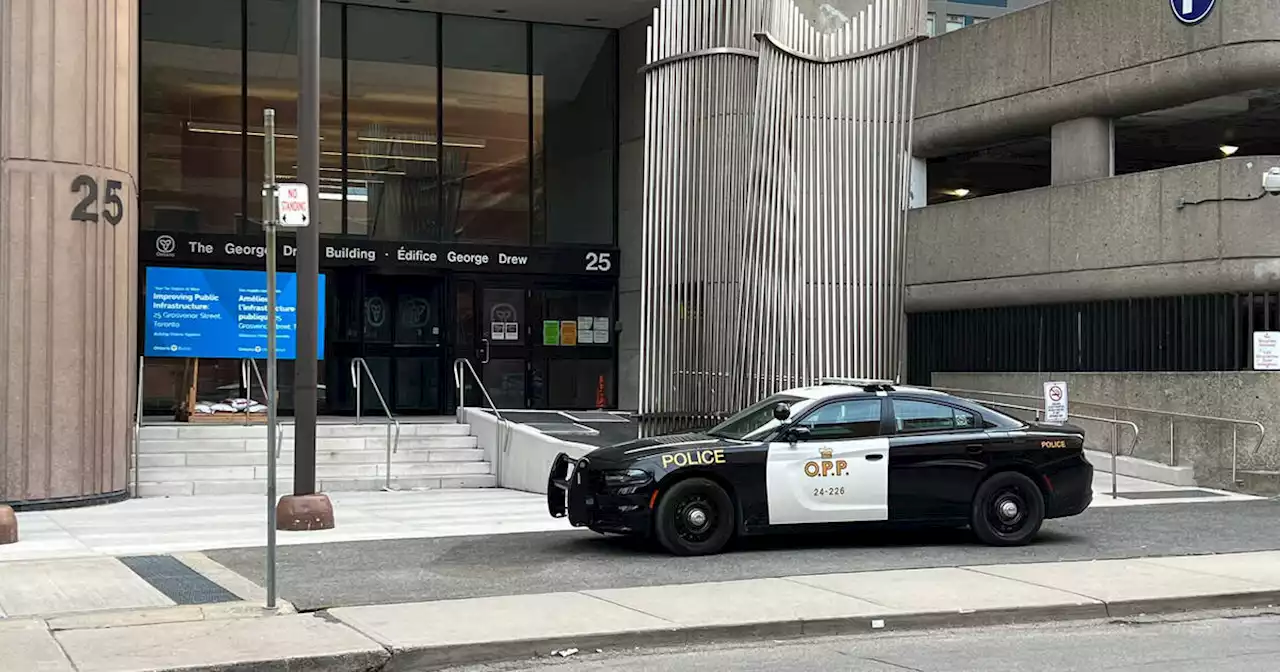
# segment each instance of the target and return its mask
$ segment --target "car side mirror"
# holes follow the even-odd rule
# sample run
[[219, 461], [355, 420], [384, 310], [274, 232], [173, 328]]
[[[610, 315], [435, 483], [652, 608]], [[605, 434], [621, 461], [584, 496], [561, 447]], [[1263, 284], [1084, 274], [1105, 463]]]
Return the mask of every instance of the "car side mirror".
[[778, 403], [774, 408], [773, 414], [775, 419], [779, 421], [786, 421], [790, 416], [790, 406], [785, 403]]
[[811, 430], [809, 427], [801, 426], [797, 426], [788, 429], [786, 433], [787, 440], [792, 443], [809, 440], [811, 436]]

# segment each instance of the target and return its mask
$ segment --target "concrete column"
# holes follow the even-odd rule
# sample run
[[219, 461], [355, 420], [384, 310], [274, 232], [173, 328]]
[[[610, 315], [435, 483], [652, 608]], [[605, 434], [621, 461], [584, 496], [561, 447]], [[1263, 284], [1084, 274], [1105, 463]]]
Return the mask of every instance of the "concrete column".
[[0, 502], [21, 503], [55, 500], [91, 500], [124, 495], [136, 371], [137, 188], [138, 0], [9, 0], [0, 3]]
[[1052, 127], [1052, 138], [1051, 179], [1053, 185], [1069, 184], [1114, 176], [1114, 122], [1107, 118], [1090, 117], [1077, 119], [1057, 124]]
[[625, 410], [636, 410], [639, 403], [640, 349], [640, 300], [644, 195], [645, 79], [637, 72], [646, 62], [647, 31], [652, 19], [645, 19], [621, 30], [619, 36], [619, 107], [620, 119], [619, 156], [618, 245], [621, 258], [619, 297], [619, 320], [622, 330], [618, 335], [619, 358], [618, 407]]

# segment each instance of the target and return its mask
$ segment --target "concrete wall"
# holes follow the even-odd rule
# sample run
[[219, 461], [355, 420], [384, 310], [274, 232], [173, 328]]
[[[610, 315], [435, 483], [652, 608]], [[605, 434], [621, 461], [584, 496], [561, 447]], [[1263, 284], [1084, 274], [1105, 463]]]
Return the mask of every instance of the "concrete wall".
[[1141, 296], [1175, 295], [1225, 291], [1274, 290], [1280, 279], [1280, 236], [1274, 235], [1280, 216], [1280, 197], [1190, 205], [1179, 209], [1179, 203], [1226, 197], [1245, 198], [1261, 194], [1261, 175], [1268, 167], [1280, 165], [1280, 157], [1243, 157], [932, 206], [910, 211], [908, 225], [907, 309], [911, 312]]
[[[8, 0], [0, 4], [0, 501], [72, 500], [124, 491], [135, 374], [137, 243], [136, 196], [138, 108], [138, 8], [136, 0]], [[98, 221], [79, 221], [74, 215], [91, 186], [72, 189], [81, 174], [97, 191], [86, 207]], [[118, 182], [119, 205], [108, 205], [109, 181]], [[116, 224], [109, 223], [107, 213], [123, 215]]]
[[648, 27], [651, 23], [651, 17], [624, 28], [619, 35], [619, 105], [620, 115], [618, 243], [621, 257], [620, 275], [619, 320], [622, 330], [619, 336], [619, 375], [618, 386], [619, 408], [630, 410], [638, 408], [640, 364], [640, 291], [644, 194], [643, 183], [645, 120], [645, 79], [638, 71], [646, 62]]
[[[1256, 453], [1253, 449], [1259, 436], [1255, 429], [1243, 428], [1238, 431], [1238, 467], [1241, 471], [1274, 470], [1280, 467], [1280, 425], [1275, 425], [1274, 400], [1280, 397], [1280, 375], [1256, 372], [1198, 373], [1048, 373], [997, 374], [935, 373], [932, 384], [939, 387], [1002, 392], [1041, 396], [1044, 381], [1066, 381], [1071, 413], [1129, 420], [1138, 424], [1140, 435], [1133, 456], [1170, 465], [1170, 419], [1156, 414], [1119, 412], [1085, 404], [1089, 402], [1255, 421], [1266, 425], [1269, 434]], [[1177, 465], [1192, 465], [1197, 484], [1208, 487], [1231, 488], [1232, 429], [1226, 424], [1177, 419], [1174, 434]], [[1087, 445], [1105, 452], [1111, 452], [1111, 424], [1071, 419], [1087, 431]], [[1036, 401], [993, 397], [997, 401], [1028, 406], [1040, 406]], [[1127, 448], [1129, 439], [1122, 434], [1120, 447]]]
[[486, 458], [496, 469], [499, 487], [541, 494], [547, 492], [547, 481], [552, 463], [558, 454], [564, 453], [576, 459], [593, 450], [593, 446], [569, 442], [550, 436], [518, 423], [501, 423], [491, 413], [475, 408], [458, 409], [459, 422], [469, 425], [481, 448], [485, 451]]
[[1273, 0], [1239, 0], [1219, 2], [1209, 18], [1197, 26], [1184, 26], [1174, 17], [1168, 2], [1124, 0], [1054, 0], [921, 43], [914, 141], [915, 155], [924, 157], [948, 154], [961, 148], [1026, 134], [1046, 134], [1055, 123], [1088, 116], [1116, 117], [1173, 106], [1239, 91], [1280, 85], [1280, 15]]

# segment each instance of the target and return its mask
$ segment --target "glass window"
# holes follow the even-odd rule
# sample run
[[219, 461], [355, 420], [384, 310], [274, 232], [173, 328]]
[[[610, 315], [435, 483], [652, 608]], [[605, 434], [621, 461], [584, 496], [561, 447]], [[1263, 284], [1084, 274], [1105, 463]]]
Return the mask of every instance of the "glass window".
[[799, 425], [811, 429], [810, 440], [840, 440], [873, 437], [880, 434], [882, 403], [881, 399], [858, 399], [829, 404], [818, 409], [800, 421]]
[[444, 125], [441, 167], [445, 209], [441, 218], [445, 238], [524, 245], [530, 243], [530, 143], [528, 25], [523, 23], [448, 15], [443, 17], [443, 111]]
[[905, 400], [894, 400], [894, 409], [896, 429], [899, 433], [930, 432], [973, 429], [979, 427], [976, 416], [968, 412], [945, 405], [919, 401]]
[[[263, 181], [263, 118], [266, 107], [276, 110], [276, 172], [278, 181], [291, 181], [298, 177], [297, 108], [298, 61], [297, 56], [297, 0], [255, 0], [248, 3], [247, 64], [247, 123], [249, 131], [247, 174], [247, 215], [258, 220], [262, 213], [262, 197], [258, 187]], [[320, 186], [317, 196], [319, 223], [323, 233], [340, 233], [342, 229], [341, 135], [342, 123], [342, 49], [341, 6], [323, 2], [321, 21], [320, 125]]]
[[348, 73], [348, 208], [348, 233], [384, 239], [433, 240], [440, 238], [437, 127], [437, 15], [421, 12], [354, 6], [347, 7]]
[[948, 15], [947, 18], [946, 31], [951, 32], [965, 27], [965, 17], [961, 15]]
[[926, 34], [931, 37], [936, 36], [936, 16], [934, 12], [929, 12], [926, 19]]
[[241, 0], [203, 0], [199, 2], [180, 2], [173, 0], [143, 0], [140, 7], [141, 177], [141, 228], [173, 231], [231, 233], [237, 231], [237, 216], [242, 212], [241, 57]]
[[613, 31], [535, 24], [533, 31], [534, 220], [534, 229], [552, 243], [612, 244], [614, 239], [614, 175], [617, 66], [615, 38]]
[[484, 289], [483, 294], [482, 332], [481, 338], [504, 345], [514, 345], [524, 343], [525, 326], [524, 307], [525, 291], [517, 289]]
[[793, 413], [800, 411], [810, 401], [799, 397], [784, 395], [774, 395], [736, 414], [710, 430], [708, 434], [719, 437], [733, 439], [744, 439], [749, 436], [756, 435], [779, 424], [774, 415], [775, 407], [781, 403], [790, 404]]

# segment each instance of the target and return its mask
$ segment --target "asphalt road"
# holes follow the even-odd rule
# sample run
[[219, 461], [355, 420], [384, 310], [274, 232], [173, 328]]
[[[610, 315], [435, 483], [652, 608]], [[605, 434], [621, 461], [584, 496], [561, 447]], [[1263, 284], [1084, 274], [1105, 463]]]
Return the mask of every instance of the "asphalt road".
[[587, 652], [567, 658], [554, 658], [462, 668], [454, 672], [502, 672], [525, 670], [544, 672], [611, 672], [615, 670], [644, 670], [648, 672], [689, 672], [731, 670], [735, 672], [812, 672], [816, 670], [840, 670], [844, 672], [1003, 672], [1010, 671], [1093, 672], [1257, 672], [1280, 669], [1280, 616], [1235, 617], [1173, 622], [1153, 620], [1122, 624], [1076, 623], [993, 629], [914, 632], [902, 634], [712, 645], [653, 651], [634, 651], [621, 654]]
[[[1280, 502], [1268, 500], [1256, 502], [1142, 506], [1092, 509], [1077, 517], [1047, 521], [1037, 544], [1016, 548], [994, 548], [979, 544], [966, 530], [937, 530], [854, 532], [839, 536], [786, 536], [746, 539], [721, 555], [696, 558], [676, 558], [629, 540], [582, 531], [284, 546], [278, 549], [279, 594], [304, 611], [340, 606], [396, 603], [445, 599], [888, 569], [1269, 550], [1280, 550]], [[212, 559], [261, 584], [264, 578], [264, 548], [207, 551]]]

